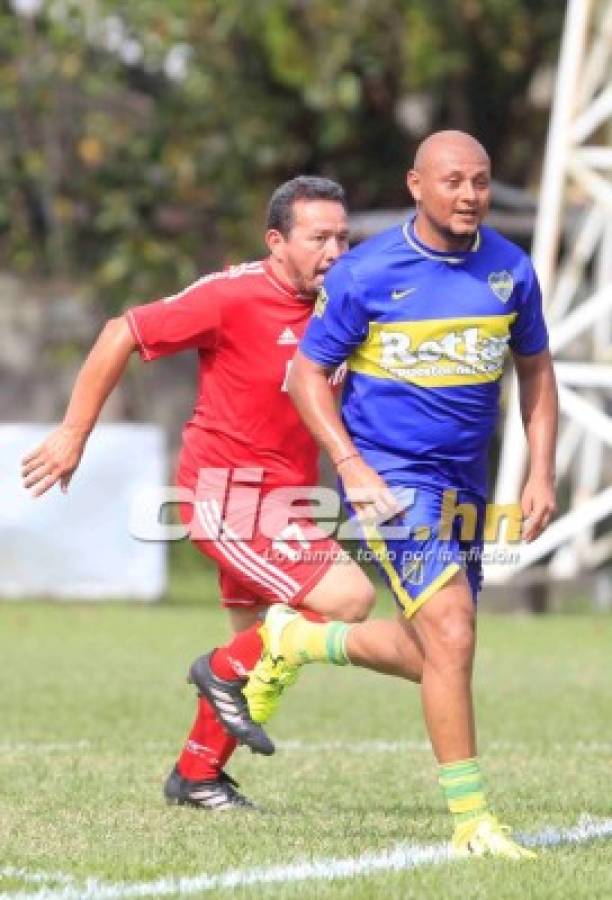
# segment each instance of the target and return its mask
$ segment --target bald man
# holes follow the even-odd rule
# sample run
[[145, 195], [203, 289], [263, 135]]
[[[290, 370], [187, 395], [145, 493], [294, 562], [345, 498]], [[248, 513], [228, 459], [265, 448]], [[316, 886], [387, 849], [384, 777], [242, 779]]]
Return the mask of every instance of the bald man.
[[[513, 357], [520, 389], [521, 408], [531, 459], [521, 502], [524, 540], [531, 541], [545, 528], [555, 509], [554, 458], [557, 424], [557, 396], [537, 278], [525, 252], [482, 223], [490, 202], [490, 163], [486, 151], [470, 134], [443, 130], [428, 137], [419, 148], [406, 180], [417, 207], [413, 219], [368, 240], [344, 256], [327, 276], [315, 312], [292, 367], [288, 389], [304, 421], [336, 466], [343, 495], [363, 539], [390, 585], [400, 612], [396, 623], [313, 624], [281, 606], [270, 610], [262, 630], [266, 652], [246, 686], [252, 716], [264, 721], [267, 697], [275, 695], [286, 671], [309, 661], [350, 662], [375, 668], [385, 641], [394, 641], [408, 656], [415, 680], [420, 681], [424, 717], [439, 768], [439, 779], [454, 821], [453, 847], [458, 854], [493, 855], [517, 859], [533, 855], [515, 842], [488, 809], [478, 760], [471, 686], [475, 641], [475, 603], [480, 584], [487, 483], [487, 449], [497, 420], [500, 382], [507, 347]], [[339, 416], [328, 381], [329, 373], [344, 360], [349, 367]]]

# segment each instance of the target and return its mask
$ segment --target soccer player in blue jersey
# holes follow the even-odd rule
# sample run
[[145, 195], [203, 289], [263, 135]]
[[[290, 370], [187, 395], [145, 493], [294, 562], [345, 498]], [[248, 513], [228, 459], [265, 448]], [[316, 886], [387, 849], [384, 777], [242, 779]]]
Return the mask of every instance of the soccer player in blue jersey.
[[[292, 367], [289, 391], [306, 424], [333, 461], [350, 508], [356, 512], [364, 537], [388, 580], [400, 610], [397, 641], [415, 661], [426, 725], [439, 766], [440, 782], [454, 820], [453, 846], [458, 853], [520, 858], [533, 855], [518, 844], [488, 810], [478, 761], [471, 685], [475, 640], [475, 599], [480, 586], [483, 515], [486, 499], [487, 448], [496, 423], [504, 355], [509, 348], [516, 369], [531, 464], [521, 498], [525, 540], [532, 541], [546, 526], [555, 509], [554, 462], [557, 422], [556, 388], [536, 275], [526, 253], [483, 223], [490, 200], [490, 162], [485, 149], [472, 137], [456, 130], [433, 133], [420, 147], [406, 181], [417, 205], [415, 218], [366, 241], [341, 258], [327, 276], [319, 304]], [[307, 623], [294, 611], [272, 608], [262, 629], [267, 652], [246, 687], [252, 715], [258, 716], [258, 692], [273, 691], [270, 674], [311, 661], [350, 662], [376, 669], [377, 645], [394, 637], [389, 623], [368, 622], [357, 625]], [[400, 512], [401, 532], [388, 542], [372, 518], [398, 514], [398, 491], [413, 492], [414, 502]], [[346, 359], [349, 368], [339, 416], [328, 381], [328, 373]], [[448, 500], [464, 514], [448, 524]], [[472, 534], [464, 532], [469, 509], [474, 511]]]

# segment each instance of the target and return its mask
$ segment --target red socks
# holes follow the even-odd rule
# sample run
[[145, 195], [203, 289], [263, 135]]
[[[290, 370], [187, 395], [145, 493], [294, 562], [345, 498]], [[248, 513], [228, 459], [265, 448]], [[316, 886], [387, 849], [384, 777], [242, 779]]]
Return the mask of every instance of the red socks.
[[236, 747], [237, 741], [227, 733], [219, 721], [209, 701], [203, 697], [198, 697], [198, 711], [187, 741], [177, 763], [178, 771], [183, 777], [196, 781], [215, 779]]
[[[196, 781], [215, 779], [236, 747], [237, 741], [227, 733], [217, 717], [209, 701], [201, 695], [198, 699], [198, 711], [187, 741], [177, 763], [178, 771], [183, 777]], [[245, 631], [237, 633], [225, 646], [215, 650], [211, 658], [211, 669], [217, 677], [227, 680], [242, 680], [255, 665], [261, 654], [263, 646], [258, 631], [259, 625], [255, 625]]]
[[227, 644], [214, 650], [210, 663], [211, 669], [216, 676], [225, 680], [240, 680], [246, 678], [248, 674], [254, 667], [261, 655], [263, 646], [258, 630], [260, 626], [256, 624], [244, 631], [238, 632]]
[[[213, 653], [210, 662], [211, 669], [216, 676], [225, 680], [238, 680], [246, 678], [249, 672], [254, 668], [262, 653], [263, 645], [259, 632], [260, 623], [236, 634], [225, 646], [216, 649]], [[318, 622], [326, 621], [324, 616], [306, 609], [298, 610], [303, 616], [311, 621]]]
[[[217, 718], [212, 706], [206, 698], [198, 697], [198, 711], [187, 741], [177, 763], [179, 773], [184, 777], [194, 781], [209, 780], [216, 778], [237, 745], [237, 741], [227, 733]], [[210, 663], [212, 671], [219, 678], [232, 681], [245, 679], [261, 656], [263, 645], [258, 629], [261, 625], [257, 624], [245, 630], [237, 633], [228, 643], [213, 652]], [[326, 621], [325, 617], [301, 608], [301, 614], [312, 621]]]

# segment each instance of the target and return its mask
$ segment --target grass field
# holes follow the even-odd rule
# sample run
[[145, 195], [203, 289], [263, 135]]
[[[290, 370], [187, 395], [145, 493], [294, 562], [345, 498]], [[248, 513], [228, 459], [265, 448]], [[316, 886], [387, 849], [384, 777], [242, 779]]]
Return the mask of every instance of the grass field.
[[[562, 832], [550, 832], [552, 843], [534, 863], [440, 861], [440, 845], [450, 834], [414, 687], [362, 671], [311, 666], [290, 694], [270, 730], [280, 746], [274, 759], [262, 759], [240, 750], [229, 768], [246, 794], [265, 808], [261, 814], [212, 814], [163, 804], [160, 789], [190, 724], [195, 699], [183, 679], [190, 658], [226, 635], [225, 620], [212, 601], [215, 583], [201, 577], [174, 582], [173, 602], [154, 607], [14, 604], [1, 605], [2, 703], [0, 837], [0, 897], [99, 898], [175, 896], [341, 898], [600, 898], [612, 897], [612, 837], [555, 845]], [[476, 681], [482, 758], [495, 808], [519, 830], [532, 834], [571, 827], [585, 814], [596, 820], [612, 820], [612, 618], [585, 615], [536, 619], [482, 615]], [[407, 869], [425, 845], [435, 845], [420, 865]], [[397, 872], [383, 852], [396, 850]], [[314, 860], [322, 861], [320, 867], [287, 868]], [[237, 870], [233, 888], [227, 870]], [[331, 859], [350, 860], [342, 869]], [[194, 605], [196, 594], [210, 600]]]

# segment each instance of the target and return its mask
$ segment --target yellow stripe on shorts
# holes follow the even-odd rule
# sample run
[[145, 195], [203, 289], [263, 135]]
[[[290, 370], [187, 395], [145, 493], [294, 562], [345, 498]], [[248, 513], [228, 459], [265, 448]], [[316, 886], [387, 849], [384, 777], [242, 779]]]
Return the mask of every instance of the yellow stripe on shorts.
[[443, 587], [461, 568], [457, 563], [450, 563], [423, 591], [416, 599], [411, 598], [409, 594], [403, 586], [397, 572], [390, 561], [388, 556], [386, 543], [380, 532], [375, 525], [363, 523], [364, 535], [367, 545], [382, 567], [388, 577], [394, 594], [401, 606], [406, 619], [410, 619], [430, 597]]

